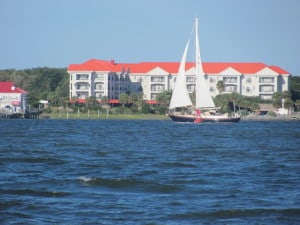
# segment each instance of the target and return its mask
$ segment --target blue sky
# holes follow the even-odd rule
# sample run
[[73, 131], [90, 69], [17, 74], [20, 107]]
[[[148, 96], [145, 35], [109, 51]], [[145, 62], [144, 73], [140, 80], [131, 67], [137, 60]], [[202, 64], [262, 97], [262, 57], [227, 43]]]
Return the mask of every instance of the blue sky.
[[0, 69], [19, 69], [41, 67], [66, 67], [70, 64], [81, 63], [92, 58], [108, 60], [114, 59], [118, 63], [132, 63], [144, 61], [179, 61], [192, 28], [194, 16], [199, 18], [199, 29], [201, 53], [203, 62], [261, 62], [271, 65], [277, 65], [295, 75], [300, 75], [300, 1], [296, 0], [108, 0], [0, 0]]

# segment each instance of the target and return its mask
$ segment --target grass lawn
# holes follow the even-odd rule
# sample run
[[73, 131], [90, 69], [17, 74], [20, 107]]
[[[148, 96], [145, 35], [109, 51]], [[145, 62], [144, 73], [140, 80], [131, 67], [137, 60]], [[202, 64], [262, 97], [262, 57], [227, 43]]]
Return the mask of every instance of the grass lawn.
[[167, 120], [170, 118], [166, 115], [146, 114], [108, 114], [99, 113], [101, 114], [89, 113], [79, 113], [81, 114], [75, 113], [68, 113], [70, 114], [64, 113], [59, 114], [57, 113], [42, 113], [40, 116], [41, 119], [45, 118], [58, 119], [124, 119], [133, 120], [142, 119], [151, 120], [149, 119], [158, 120]]

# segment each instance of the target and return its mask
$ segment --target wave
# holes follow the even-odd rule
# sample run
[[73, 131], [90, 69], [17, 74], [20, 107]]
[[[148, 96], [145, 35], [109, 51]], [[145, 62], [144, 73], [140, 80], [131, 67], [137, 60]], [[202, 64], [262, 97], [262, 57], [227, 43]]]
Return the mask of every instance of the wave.
[[197, 168], [197, 166], [193, 164], [188, 163], [176, 162], [162, 162], [164, 163], [160, 163], [159, 166], [162, 166], [164, 168], [170, 168], [168, 167], [175, 168]]
[[180, 191], [180, 187], [176, 185], [166, 184], [164, 184], [152, 181], [127, 178], [97, 178], [81, 176], [77, 178], [85, 185], [96, 186], [111, 189], [125, 191], [132, 191], [134, 192], [139, 191], [145, 192], [166, 193], [172, 193]]
[[0, 189], [0, 193], [12, 195], [28, 195], [32, 196], [47, 197], [64, 197], [69, 195], [71, 194], [67, 192], [49, 191], [32, 190], [28, 189], [9, 189], [11, 190], [2, 189], [1, 191]]
[[266, 209], [260, 208], [262, 209], [235, 209], [223, 210], [208, 212], [192, 212], [180, 214], [173, 215], [169, 216], [175, 219], [184, 220], [193, 218], [194, 219], [207, 219], [211, 218], [212, 219], [216, 218], [221, 219], [244, 218], [249, 217], [265, 216], [270, 215], [276, 215], [283, 216], [294, 217], [294, 216], [299, 218], [300, 213], [300, 209], [298, 208], [282, 209]]
[[89, 182], [93, 180], [94, 178], [82, 176], [78, 177], [79, 180], [83, 182]]
[[0, 158], [0, 161], [8, 163], [45, 163], [58, 165], [67, 163], [63, 160], [49, 157], [22, 157], [14, 158], [8, 157], [6, 158]]

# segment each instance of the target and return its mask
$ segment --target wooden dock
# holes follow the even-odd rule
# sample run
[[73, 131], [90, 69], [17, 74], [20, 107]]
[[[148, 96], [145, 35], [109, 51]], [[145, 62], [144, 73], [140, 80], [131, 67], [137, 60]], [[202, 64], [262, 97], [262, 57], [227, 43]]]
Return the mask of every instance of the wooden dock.
[[27, 110], [24, 112], [10, 112], [0, 111], [0, 118], [3, 119], [39, 119], [39, 117], [42, 112], [42, 110], [33, 108], [34, 109], [28, 110]]

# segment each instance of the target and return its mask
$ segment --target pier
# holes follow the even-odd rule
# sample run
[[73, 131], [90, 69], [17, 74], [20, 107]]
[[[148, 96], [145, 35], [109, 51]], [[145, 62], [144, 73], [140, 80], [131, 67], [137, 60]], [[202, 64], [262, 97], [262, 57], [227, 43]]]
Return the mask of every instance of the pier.
[[33, 108], [29, 110], [27, 110], [24, 112], [16, 112], [0, 111], [0, 118], [3, 119], [17, 119], [21, 118], [28, 119], [39, 119], [39, 116], [42, 112], [43, 111], [37, 108]]

